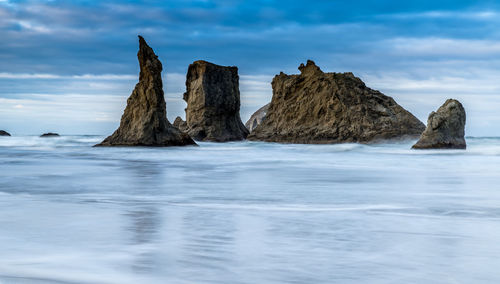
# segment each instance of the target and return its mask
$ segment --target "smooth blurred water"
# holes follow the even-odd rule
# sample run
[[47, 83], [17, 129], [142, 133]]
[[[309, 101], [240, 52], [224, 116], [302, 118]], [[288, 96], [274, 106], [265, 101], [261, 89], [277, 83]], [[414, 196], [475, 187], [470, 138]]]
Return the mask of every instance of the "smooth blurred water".
[[421, 151], [409, 149], [412, 143], [369, 145], [290, 145], [248, 142], [236, 143], [200, 143], [200, 147], [151, 148], [91, 148], [104, 137], [88, 136], [68, 136], [57, 138], [17, 137], [0, 137], [0, 283], [370, 283], [500, 283], [500, 138], [468, 138], [468, 150]]

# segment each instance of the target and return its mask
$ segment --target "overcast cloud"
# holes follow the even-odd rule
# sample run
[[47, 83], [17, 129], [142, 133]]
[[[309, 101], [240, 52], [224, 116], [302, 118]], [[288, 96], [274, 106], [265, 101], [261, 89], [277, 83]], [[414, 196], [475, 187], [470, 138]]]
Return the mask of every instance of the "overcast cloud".
[[251, 113], [270, 100], [272, 93], [270, 82], [278, 72], [296, 73], [301, 62], [312, 59], [326, 72], [353, 72], [370, 86], [391, 96], [425, 122], [428, 114], [439, 107], [447, 98], [456, 98], [462, 101], [467, 111], [467, 136], [500, 136], [500, 80], [500, 6], [494, 1], [304, 1], [231, 1], [227, 0], [171, 1], [0, 1], [0, 128], [15, 134], [38, 134], [44, 131], [56, 131], [67, 134], [108, 134], [117, 127], [126, 100], [137, 81], [138, 65], [136, 57], [138, 34], [142, 34], [163, 61], [168, 116], [171, 121], [178, 115], [183, 116], [185, 105], [182, 99], [186, 71], [189, 63], [201, 59], [224, 65], [239, 66], [243, 120], [247, 119]]

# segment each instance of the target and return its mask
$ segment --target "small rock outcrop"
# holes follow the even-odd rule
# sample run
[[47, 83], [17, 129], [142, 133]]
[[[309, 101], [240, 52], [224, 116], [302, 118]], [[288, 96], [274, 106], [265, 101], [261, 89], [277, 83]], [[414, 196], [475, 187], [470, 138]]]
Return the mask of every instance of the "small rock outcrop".
[[187, 123], [180, 117], [178, 115], [174, 121], [173, 125], [183, 132], [187, 132], [188, 128]]
[[457, 100], [449, 99], [435, 112], [433, 112], [428, 116], [427, 127], [416, 144], [411, 148], [416, 149], [466, 149], [465, 132], [466, 115], [465, 110], [461, 103]]
[[245, 125], [247, 129], [251, 132], [260, 124], [261, 124], [267, 113], [270, 103], [269, 103], [258, 109], [250, 118], [246, 123]]
[[221, 66], [204, 61], [196, 61], [189, 66], [186, 81], [186, 91], [183, 98], [187, 102], [186, 115], [187, 131], [190, 136], [199, 141], [211, 141], [220, 142], [242, 140], [246, 138], [249, 132], [242, 122], [239, 114], [240, 108], [239, 75], [238, 77], [238, 67], [231, 67]]
[[48, 132], [50, 133], [45, 133], [39, 136], [42, 138], [54, 137], [58, 137], [61, 136], [57, 133], [56, 133]]
[[127, 101], [127, 105], [121, 119], [120, 126], [112, 135], [108, 137], [101, 143], [95, 146], [174, 146], [195, 145], [195, 143], [189, 136], [170, 124], [166, 116], [166, 104], [164, 96], [161, 74], [162, 70], [162, 65], [152, 48], [148, 46], [145, 40], [139, 35], [139, 50], [137, 54], [140, 66], [140, 70], [139, 81]]
[[302, 64], [299, 68], [301, 75], [288, 75], [281, 73], [275, 76], [272, 82], [273, 96], [266, 115], [264, 121], [254, 129], [248, 137], [249, 140], [254, 140], [274, 142], [314, 144], [335, 143], [348, 143], [352, 142], [363, 143], [375, 142], [380, 140], [393, 139], [416, 138], [424, 131], [425, 125], [409, 112], [396, 103], [392, 98], [369, 88], [358, 78], [351, 73], [325, 73], [312, 61], [308, 60], [306, 65]]
[[3, 130], [0, 130], [0, 136], [11, 136], [9, 133]]

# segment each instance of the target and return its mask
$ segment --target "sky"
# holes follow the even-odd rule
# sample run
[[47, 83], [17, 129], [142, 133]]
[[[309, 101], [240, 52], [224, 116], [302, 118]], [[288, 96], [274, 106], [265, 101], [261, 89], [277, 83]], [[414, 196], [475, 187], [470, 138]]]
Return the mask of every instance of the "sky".
[[0, 0], [0, 127], [14, 135], [33, 135], [51, 131], [63, 134], [111, 134], [118, 126], [127, 99], [137, 82], [139, 69], [137, 60], [138, 34], [143, 35], [163, 63], [164, 87], [168, 118], [172, 123], [176, 116], [184, 117], [185, 103], [182, 99], [188, 65], [196, 60], [205, 60], [221, 65], [238, 66], [240, 76], [241, 116], [244, 123], [256, 109], [271, 101], [272, 91], [270, 83], [273, 77], [281, 72], [296, 74], [299, 64], [311, 58], [324, 72], [352, 72], [370, 87], [390, 96], [425, 123], [430, 112], [435, 110], [449, 98], [461, 100], [467, 112], [466, 136], [500, 136], [500, 28], [500, 1], [422, 0], [415, 1], [385, 0], [312, 0], [285, 1], [263, 0], [241, 1], [235, 0], [103, 1], [24, 1]]

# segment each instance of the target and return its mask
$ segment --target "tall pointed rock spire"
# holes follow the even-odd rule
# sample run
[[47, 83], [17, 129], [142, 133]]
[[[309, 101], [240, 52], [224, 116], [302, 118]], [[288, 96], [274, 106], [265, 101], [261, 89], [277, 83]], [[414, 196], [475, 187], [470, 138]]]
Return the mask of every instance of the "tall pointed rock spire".
[[108, 137], [101, 143], [95, 146], [174, 146], [195, 145], [195, 143], [189, 136], [170, 124], [166, 116], [166, 106], [161, 75], [162, 69], [162, 65], [152, 48], [148, 46], [143, 37], [139, 36], [139, 50], [137, 54], [140, 66], [140, 70], [139, 81], [127, 101], [127, 105], [121, 119], [120, 126], [112, 135]]

